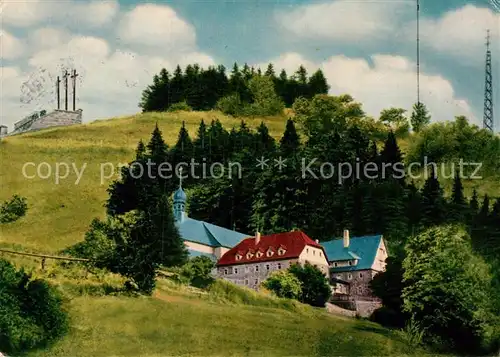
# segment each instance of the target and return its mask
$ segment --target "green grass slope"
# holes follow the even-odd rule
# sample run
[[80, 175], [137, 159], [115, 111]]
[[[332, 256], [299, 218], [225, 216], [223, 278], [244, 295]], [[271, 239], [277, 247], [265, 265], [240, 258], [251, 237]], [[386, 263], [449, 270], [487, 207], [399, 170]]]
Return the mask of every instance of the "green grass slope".
[[[0, 231], [0, 242], [20, 244], [33, 250], [43, 252], [51, 252], [59, 250], [81, 240], [92, 219], [96, 217], [104, 217], [105, 212], [103, 206], [107, 197], [106, 190], [115, 177], [101, 181], [101, 166], [105, 176], [112, 172], [111, 166], [116, 174], [120, 164], [125, 164], [134, 158], [134, 151], [140, 138], [147, 142], [157, 121], [167, 143], [172, 146], [176, 142], [179, 129], [184, 121], [190, 134], [194, 137], [202, 118], [207, 125], [214, 119], [219, 119], [226, 128], [238, 126], [241, 120], [225, 116], [217, 112], [178, 112], [174, 113], [149, 113], [68, 127], [55, 128], [6, 138], [0, 145], [0, 156], [2, 160], [0, 167], [0, 201], [6, 200], [14, 194], [19, 194], [27, 198], [30, 212], [25, 217], [11, 224], [4, 225]], [[264, 119], [260, 118], [244, 118], [249, 127], [257, 127], [263, 119], [273, 136], [279, 138], [285, 129], [286, 117], [269, 117]], [[47, 173], [46, 163], [51, 167], [52, 175], [46, 179], [38, 177], [31, 179], [23, 176], [23, 166], [27, 163], [42, 164], [41, 173], [44, 177]], [[67, 178], [55, 183], [56, 163], [67, 163], [70, 168]], [[26, 171], [30, 177], [36, 174], [35, 168], [31, 164]], [[70, 165], [74, 165], [82, 175], [77, 184], [78, 175]], [[62, 175], [67, 171], [62, 165], [60, 171]]]

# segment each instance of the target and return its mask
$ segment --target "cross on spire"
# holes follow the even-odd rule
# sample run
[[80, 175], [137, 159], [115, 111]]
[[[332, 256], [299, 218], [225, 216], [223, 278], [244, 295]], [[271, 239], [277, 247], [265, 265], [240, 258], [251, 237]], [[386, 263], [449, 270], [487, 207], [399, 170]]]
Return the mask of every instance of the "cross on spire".
[[182, 165], [179, 169], [179, 188], [182, 189], [182, 172], [183, 170]]

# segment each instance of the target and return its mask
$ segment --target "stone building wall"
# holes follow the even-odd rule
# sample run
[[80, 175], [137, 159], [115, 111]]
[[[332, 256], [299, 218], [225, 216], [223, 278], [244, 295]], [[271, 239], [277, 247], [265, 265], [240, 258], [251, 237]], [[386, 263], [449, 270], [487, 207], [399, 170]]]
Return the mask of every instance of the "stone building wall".
[[77, 124], [82, 124], [82, 110], [80, 109], [75, 111], [56, 110], [40, 118], [34, 122], [31, 126], [29, 130], [36, 130], [43, 129], [56, 126], [65, 126]]
[[278, 260], [267, 262], [250, 263], [228, 266], [222, 266], [217, 268], [217, 273], [218, 277], [229, 281], [235, 284], [245, 286], [252, 289], [257, 289], [264, 280], [273, 272], [279, 270], [288, 269], [290, 266], [298, 261], [297, 259], [284, 259], [282, 260]]
[[60, 126], [66, 126], [78, 124], [82, 124], [82, 109], [79, 109], [76, 111], [56, 110], [46, 115], [23, 124], [24, 120], [19, 122], [15, 123], [15, 130], [10, 134], [16, 134], [53, 127]]
[[355, 298], [364, 297], [373, 298], [374, 296], [369, 286], [370, 282], [376, 274], [377, 272], [373, 270], [359, 270], [361, 271], [343, 272], [331, 272], [330, 277], [340, 279], [350, 283], [348, 293], [351, 297]]

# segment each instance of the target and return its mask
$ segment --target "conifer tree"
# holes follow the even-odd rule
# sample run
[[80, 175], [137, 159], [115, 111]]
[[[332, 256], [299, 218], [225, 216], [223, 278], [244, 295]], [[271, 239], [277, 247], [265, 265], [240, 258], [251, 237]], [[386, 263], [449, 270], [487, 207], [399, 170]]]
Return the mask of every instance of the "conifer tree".
[[420, 103], [415, 103], [413, 107], [413, 111], [411, 115], [411, 124], [414, 132], [419, 132], [426, 126], [430, 123], [430, 116], [426, 107], [424, 103], [418, 102]]
[[431, 173], [425, 182], [424, 186], [421, 193], [422, 195], [422, 223], [424, 228], [428, 228], [432, 226], [442, 224], [445, 220], [445, 215], [446, 211], [445, 202], [443, 195], [443, 191], [441, 187], [434, 169], [434, 167], [432, 167]]
[[384, 145], [384, 147], [380, 154], [380, 160], [382, 165], [386, 165], [386, 171], [381, 173], [381, 176], [385, 176], [385, 178], [393, 178], [397, 179], [400, 184], [404, 187], [405, 183], [404, 168], [401, 151], [400, 151], [394, 132], [391, 130], [389, 133]]
[[454, 181], [452, 189], [451, 202], [450, 201], [449, 219], [453, 222], [463, 222], [467, 214], [468, 209], [465, 197], [463, 191], [463, 187], [458, 170], [454, 174]]
[[311, 98], [315, 95], [318, 94], [328, 94], [329, 88], [330, 88], [325, 77], [323, 73], [319, 68], [309, 79], [308, 84], [308, 97]]
[[411, 236], [415, 235], [419, 233], [419, 229], [421, 217], [422, 203], [422, 198], [419, 190], [418, 190], [413, 181], [407, 186], [406, 203], [406, 215], [408, 219], [408, 232]]
[[174, 222], [172, 209], [167, 195], [162, 195], [155, 198], [150, 201], [150, 206], [143, 211], [133, 228], [122, 259], [126, 270], [124, 275], [133, 279], [137, 284], [140, 290], [147, 294], [151, 294], [155, 287], [156, 273], [161, 266], [168, 267], [179, 266], [185, 263], [188, 255], [186, 247], [182, 239]]
[[285, 131], [283, 135], [280, 140], [280, 152], [282, 156], [289, 158], [298, 153], [300, 146], [300, 138], [298, 134], [293, 120], [290, 117], [287, 121]]
[[275, 146], [275, 142], [274, 138], [270, 136], [269, 131], [266, 125], [262, 121], [257, 129], [256, 138], [256, 153], [257, 155], [261, 153], [266, 156], [274, 154]]
[[270, 77], [273, 78], [275, 77], [275, 73], [273, 64], [271, 63], [269, 63], [265, 73], [265, 75]]
[[197, 135], [193, 143], [194, 149], [194, 153], [196, 160], [196, 162], [201, 163], [203, 159], [207, 157], [206, 150], [207, 144], [208, 146], [207, 137], [207, 127], [203, 119], [200, 122], [199, 129], [198, 127]]

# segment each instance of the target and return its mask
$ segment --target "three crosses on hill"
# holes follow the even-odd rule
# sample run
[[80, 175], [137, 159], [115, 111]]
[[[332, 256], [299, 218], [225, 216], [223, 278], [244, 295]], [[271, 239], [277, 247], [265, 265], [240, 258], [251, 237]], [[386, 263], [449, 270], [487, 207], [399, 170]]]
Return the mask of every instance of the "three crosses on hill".
[[[77, 110], [76, 109], [76, 79], [79, 74], [78, 75], [75, 69], [71, 72], [71, 76], [67, 70], [65, 70], [63, 76], [64, 80], [65, 94], [65, 109], [67, 112], [68, 108], [68, 78], [69, 76], [72, 80], [72, 84], [73, 104], [73, 111]], [[57, 103], [57, 108], [59, 111], [60, 107], [60, 84], [61, 80], [59, 76], [58, 76], [56, 80]]]

